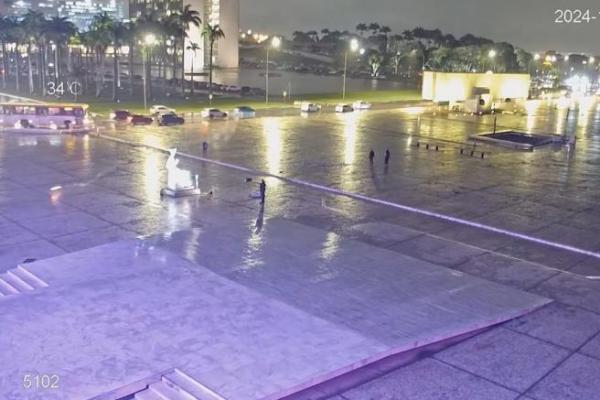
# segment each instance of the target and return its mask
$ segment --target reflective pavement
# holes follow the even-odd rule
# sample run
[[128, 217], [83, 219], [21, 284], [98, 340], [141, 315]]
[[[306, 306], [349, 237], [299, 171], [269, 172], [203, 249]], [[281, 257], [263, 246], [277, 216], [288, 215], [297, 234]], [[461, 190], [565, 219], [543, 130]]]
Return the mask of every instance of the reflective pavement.
[[[600, 370], [600, 281], [588, 278], [600, 275], [597, 259], [435, 219], [296, 186], [268, 177], [267, 205], [264, 212], [247, 196], [257, 188], [245, 180], [247, 175], [205, 163], [181, 161], [199, 175], [204, 190], [214, 189], [214, 198], [161, 202], [159, 195], [165, 156], [155, 151], [112, 143], [96, 138], [2, 138], [0, 142], [0, 272], [11, 268], [26, 258], [43, 258], [123, 238], [226, 224], [241, 224], [258, 231], [274, 216], [283, 217], [410, 256], [555, 299], [555, 304], [341, 395], [345, 399], [387, 399], [414, 398], [410, 393], [421, 393], [421, 398], [487, 398], [484, 393], [501, 393], [496, 398], [516, 398], [524, 393], [533, 399], [598, 398], [598, 384], [594, 378]], [[367, 195], [397, 203], [411, 205], [598, 252], [599, 213], [595, 205], [599, 195], [597, 170], [599, 117], [596, 104], [583, 115], [571, 112], [568, 127], [577, 132], [578, 142], [573, 152], [560, 148], [546, 148], [529, 154], [491, 147], [480, 148], [491, 153], [484, 159], [461, 156], [458, 151], [469, 134], [491, 130], [492, 117], [415, 115], [420, 110], [388, 110], [342, 115], [283, 116], [240, 121], [194, 121], [181, 128], [134, 128], [102, 126], [103, 133], [158, 146], [176, 146], [185, 152], [202, 155], [202, 141], [209, 142], [207, 157]], [[541, 108], [535, 117], [499, 116], [498, 126], [519, 127], [545, 133], [561, 131], [564, 112]], [[440, 152], [415, 147], [417, 140], [440, 144]], [[380, 158], [386, 147], [393, 153], [387, 172]], [[410, 377], [425, 371], [433, 377], [425, 383]], [[366, 155], [372, 147], [378, 154], [371, 170]], [[54, 185], [62, 185], [62, 190], [48, 192]]]

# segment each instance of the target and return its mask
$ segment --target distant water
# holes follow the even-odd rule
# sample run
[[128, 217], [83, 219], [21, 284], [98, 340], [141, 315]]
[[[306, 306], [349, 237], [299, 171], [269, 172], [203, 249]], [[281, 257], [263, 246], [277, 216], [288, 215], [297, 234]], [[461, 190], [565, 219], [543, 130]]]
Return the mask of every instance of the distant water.
[[[301, 94], [326, 93], [342, 92], [342, 76], [324, 76], [300, 73], [280, 71], [272, 71], [269, 79], [270, 93], [274, 96], [281, 96], [283, 92], [291, 90], [292, 96]], [[241, 69], [237, 70], [214, 70], [214, 82], [227, 85], [244, 86], [265, 89], [266, 84], [266, 80], [264, 76], [265, 70], [247, 69]], [[407, 88], [406, 83], [402, 82], [368, 79], [354, 79], [348, 78], [347, 83], [347, 91], [389, 90]], [[199, 81], [207, 81], [209, 77], [204, 76], [195, 78]]]

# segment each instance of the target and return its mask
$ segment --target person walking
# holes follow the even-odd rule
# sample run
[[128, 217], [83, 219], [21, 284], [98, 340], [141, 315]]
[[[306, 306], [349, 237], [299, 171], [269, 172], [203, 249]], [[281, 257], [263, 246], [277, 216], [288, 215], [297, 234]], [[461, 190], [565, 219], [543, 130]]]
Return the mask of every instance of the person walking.
[[390, 149], [386, 149], [385, 154], [385, 163], [386, 167], [388, 165], [390, 160], [391, 154], [389, 150]]
[[372, 166], [374, 163], [375, 156], [375, 152], [371, 149], [369, 155], [369, 161]]
[[260, 196], [261, 200], [261, 204], [263, 204], [265, 203], [266, 191], [266, 183], [263, 178], [260, 183], [259, 186]]

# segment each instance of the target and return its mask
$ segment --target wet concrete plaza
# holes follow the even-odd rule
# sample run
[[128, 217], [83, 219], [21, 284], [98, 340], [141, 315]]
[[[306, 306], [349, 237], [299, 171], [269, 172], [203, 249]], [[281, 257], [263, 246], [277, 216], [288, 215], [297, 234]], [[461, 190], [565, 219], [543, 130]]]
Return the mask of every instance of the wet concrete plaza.
[[[589, 107], [570, 114], [543, 105], [527, 116], [499, 115], [498, 126], [544, 133], [573, 132], [577, 137], [576, 148], [548, 147], [530, 153], [479, 145], [474, 151], [487, 153], [484, 158], [469, 156], [466, 138], [471, 134], [491, 131], [494, 117], [419, 114], [420, 109], [376, 110], [365, 113], [269, 116], [240, 121], [202, 121], [192, 118], [183, 128], [127, 127], [100, 120], [99, 133], [136, 143], [165, 148], [178, 147], [182, 152], [277, 175], [474, 222], [574, 248], [568, 250], [367, 201], [358, 200], [267, 176], [267, 203], [263, 210], [250, 196], [257, 184], [245, 181], [250, 174], [210, 163], [182, 158], [182, 165], [199, 174], [202, 190], [214, 192], [212, 198], [161, 200], [159, 194], [165, 179], [162, 169], [166, 157], [162, 152], [96, 137], [19, 137], [2, 135], [0, 146], [0, 272], [8, 271], [28, 258], [43, 259], [120, 240], [199, 228], [209, 232], [228, 225], [249, 232], [243, 266], [260, 272], [266, 260], [261, 256], [261, 232], [282, 219], [325, 233], [322, 258], [330, 257], [340, 237], [384, 249], [392, 260], [396, 254], [555, 300], [552, 304], [335, 396], [332, 400], [395, 399], [599, 399], [600, 340], [600, 261], [594, 254], [600, 250], [600, 212], [595, 204], [599, 198], [600, 114], [594, 102]], [[326, 283], [336, 270], [326, 269], [313, 275]], [[392, 152], [391, 162], [386, 168], [381, 159], [386, 148]], [[301, 243], [312, 239], [301, 233], [286, 239]], [[367, 156], [371, 148], [377, 152], [374, 166], [370, 167]], [[202, 152], [203, 141], [210, 143], [207, 153]], [[416, 144], [430, 143], [430, 151]], [[177, 250], [186, 258], [186, 248]]]

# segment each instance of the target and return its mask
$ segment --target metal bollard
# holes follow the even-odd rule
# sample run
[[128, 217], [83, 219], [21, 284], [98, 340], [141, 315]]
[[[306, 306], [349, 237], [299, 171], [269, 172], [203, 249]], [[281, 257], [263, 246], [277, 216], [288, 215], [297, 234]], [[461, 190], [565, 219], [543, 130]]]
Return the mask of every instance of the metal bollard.
[[473, 157], [474, 155], [474, 151], [471, 151], [470, 156]]
[[485, 158], [485, 154], [483, 151], [481, 154], [481, 159], [484, 159]]
[[439, 151], [439, 146], [437, 145], [436, 144], [435, 151]]
[[420, 146], [420, 142], [418, 141], [416, 145], [417, 148], [421, 147]]
[[464, 154], [464, 150], [462, 147], [460, 150], [460, 154], [463, 155]]

